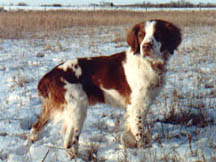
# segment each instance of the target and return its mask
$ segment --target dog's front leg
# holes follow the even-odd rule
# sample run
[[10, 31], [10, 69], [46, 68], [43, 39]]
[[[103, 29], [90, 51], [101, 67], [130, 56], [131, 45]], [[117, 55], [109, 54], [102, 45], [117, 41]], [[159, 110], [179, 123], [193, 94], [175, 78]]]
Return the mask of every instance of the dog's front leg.
[[[150, 102], [148, 98], [144, 98], [146, 99], [140, 99], [135, 101], [127, 107], [127, 130], [122, 134], [121, 138], [121, 142], [127, 147], [144, 147], [145, 143], [146, 143], [146, 139], [144, 138], [145, 134], [144, 129], [146, 116], [148, 112], [150, 104]], [[143, 102], [144, 101], [146, 102]]]

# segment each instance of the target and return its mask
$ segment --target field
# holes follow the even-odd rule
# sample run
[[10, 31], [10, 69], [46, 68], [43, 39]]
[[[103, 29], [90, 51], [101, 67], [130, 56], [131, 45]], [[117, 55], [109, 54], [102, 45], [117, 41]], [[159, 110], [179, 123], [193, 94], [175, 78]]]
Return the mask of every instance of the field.
[[168, 66], [167, 79], [166, 85], [160, 95], [152, 106], [147, 118], [147, 125], [150, 146], [143, 149], [133, 149], [123, 148], [119, 141], [119, 136], [123, 130], [121, 126], [124, 118], [124, 110], [117, 109], [106, 105], [99, 105], [89, 108], [87, 119], [80, 137], [80, 154], [76, 161], [110, 161], [130, 162], [134, 161], [153, 162], [166, 162], [170, 161], [177, 162], [216, 162], [216, 35], [216, 11], [183, 11], [173, 12], [163, 11], [157, 12], [109, 11], [61, 11], [16, 11], [0, 13], [0, 103], [0, 162], [65, 162], [69, 161], [63, 147], [60, 124], [55, 126], [51, 123], [45, 128], [38, 141], [32, 144], [28, 143], [27, 139], [32, 125], [38, 117], [41, 111], [41, 103], [37, 95], [37, 83], [42, 76], [56, 65], [71, 58], [104, 55], [109, 55], [127, 49], [126, 34], [129, 28], [136, 23], [155, 18], [171, 21], [182, 29], [183, 40], [178, 50], [171, 59]]

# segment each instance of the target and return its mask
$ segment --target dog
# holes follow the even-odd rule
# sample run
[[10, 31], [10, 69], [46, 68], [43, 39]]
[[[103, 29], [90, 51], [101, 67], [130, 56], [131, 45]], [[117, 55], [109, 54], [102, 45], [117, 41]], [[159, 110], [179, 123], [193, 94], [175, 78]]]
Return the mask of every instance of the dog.
[[166, 72], [166, 66], [170, 57], [181, 43], [181, 32], [179, 28], [170, 22], [158, 19], [154, 19], [134, 25], [127, 35], [127, 41], [129, 48], [125, 51], [108, 56], [104, 56], [80, 58], [69, 60], [58, 65], [49, 72], [43, 76], [38, 85], [38, 93], [43, 102], [43, 110], [41, 115], [37, 122], [33, 124], [29, 138], [32, 142], [36, 141], [43, 127], [51, 120], [59, 121], [64, 120], [62, 132], [64, 137], [64, 148], [72, 159], [78, 155], [78, 146], [79, 138], [87, 113], [87, 109], [89, 105], [94, 105], [98, 103], [110, 104], [114, 106], [126, 108], [127, 118], [127, 128], [121, 136], [121, 142], [127, 147], [143, 147], [144, 143], [144, 122], [149, 109], [153, 101], [160, 91], [164, 84], [164, 76]]

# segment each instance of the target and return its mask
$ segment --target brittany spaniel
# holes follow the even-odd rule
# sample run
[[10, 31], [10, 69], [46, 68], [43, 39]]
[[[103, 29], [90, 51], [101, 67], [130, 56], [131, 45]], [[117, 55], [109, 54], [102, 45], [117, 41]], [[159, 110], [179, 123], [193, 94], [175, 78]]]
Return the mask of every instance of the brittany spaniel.
[[40, 132], [45, 125], [52, 119], [59, 121], [62, 120], [64, 121], [63, 127], [64, 147], [72, 159], [78, 154], [78, 144], [79, 138], [86, 116], [88, 106], [98, 103], [103, 103], [126, 108], [127, 112], [127, 128], [121, 136], [121, 142], [128, 147], [140, 147], [144, 146], [144, 122], [147, 113], [154, 99], [158, 94], [163, 85], [164, 75], [166, 71], [166, 65], [170, 57], [181, 42], [181, 36], [180, 29], [176, 26], [169, 22], [161, 20], [151, 20], [137, 24], [129, 31], [127, 39], [128, 45], [130, 46], [128, 50], [108, 56], [103, 56], [84, 58], [79, 58], [67, 61], [59, 65], [43, 76], [38, 85], [38, 92], [43, 101], [43, 111], [38, 121], [32, 127], [29, 140], [33, 141], [37, 140]]

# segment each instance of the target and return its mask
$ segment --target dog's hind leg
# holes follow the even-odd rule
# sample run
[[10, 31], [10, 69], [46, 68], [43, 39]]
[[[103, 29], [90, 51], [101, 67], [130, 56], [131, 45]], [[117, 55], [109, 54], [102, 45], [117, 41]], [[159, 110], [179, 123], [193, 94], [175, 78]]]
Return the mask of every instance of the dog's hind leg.
[[66, 92], [65, 97], [67, 104], [64, 110], [64, 124], [63, 129], [64, 143], [64, 147], [69, 155], [71, 159], [76, 157], [78, 154], [78, 148], [79, 136], [82, 130], [83, 125], [86, 117], [88, 105], [88, 99], [86, 94], [82, 88], [81, 85], [77, 84], [70, 84], [68, 83], [66, 87]]

